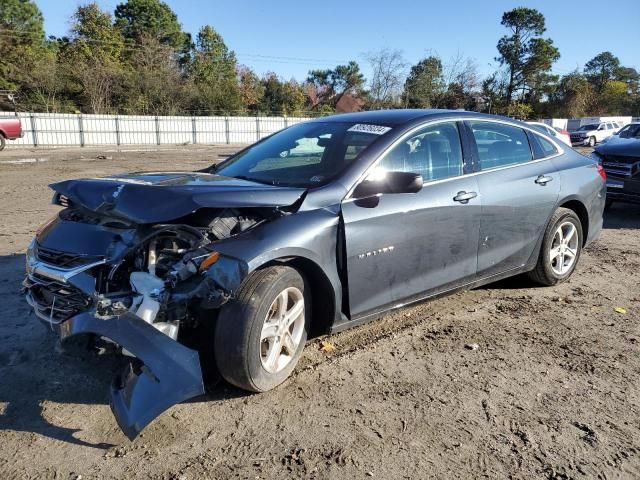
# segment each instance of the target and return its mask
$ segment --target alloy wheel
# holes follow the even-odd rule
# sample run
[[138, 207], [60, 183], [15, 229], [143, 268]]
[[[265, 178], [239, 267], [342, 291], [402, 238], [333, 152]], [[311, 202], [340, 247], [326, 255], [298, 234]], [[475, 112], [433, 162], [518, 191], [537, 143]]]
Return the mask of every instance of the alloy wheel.
[[289, 287], [278, 294], [272, 303], [267, 314], [262, 327], [260, 339], [260, 355], [263, 368], [268, 372], [274, 374], [283, 370], [292, 360], [299, 346], [303, 336], [305, 323], [305, 309], [303, 293], [297, 287]]
[[576, 260], [578, 252], [578, 235], [576, 226], [571, 222], [568, 221], [561, 224], [555, 231], [549, 254], [550, 261], [553, 272], [560, 276], [564, 275], [571, 270]]

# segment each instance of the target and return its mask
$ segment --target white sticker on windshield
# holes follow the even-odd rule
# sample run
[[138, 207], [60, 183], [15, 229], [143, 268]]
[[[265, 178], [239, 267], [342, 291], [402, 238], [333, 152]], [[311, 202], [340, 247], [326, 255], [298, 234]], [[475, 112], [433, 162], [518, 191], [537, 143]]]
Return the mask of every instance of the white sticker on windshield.
[[357, 124], [348, 129], [348, 131], [351, 132], [370, 133], [368, 134], [382, 135], [391, 130], [391, 127], [377, 125], [363, 124]]

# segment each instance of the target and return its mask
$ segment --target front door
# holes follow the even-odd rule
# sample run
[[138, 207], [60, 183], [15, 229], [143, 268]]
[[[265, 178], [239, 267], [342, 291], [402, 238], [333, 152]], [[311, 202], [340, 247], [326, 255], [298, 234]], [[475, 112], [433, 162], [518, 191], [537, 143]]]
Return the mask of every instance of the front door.
[[476, 178], [463, 176], [463, 158], [458, 127], [455, 122], [444, 122], [424, 127], [409, 135], [388, 152], [374, 168], [373, 175], [384, 175], [384, 171], [409, 171], [423, 176], [424, 186], [419, 193], [393, 193], [365, 199], [348, 199], [343, 202], [342, 213], [344, 223], [348, 274], [348, 293], [350, 312], [352, 319], [383, 307], [398, 304], [427, 292], [434, 292], [474, 279], [476, 272], [481, 206]]
[[469, 121], [468, 125], [472, 130], [478, 150], [480, 172], [477, 176], [479, 192], [482, 197], [482, 215], [478, 256], [478, 275], [484, 277], [523, 267], [531, 259], [537, 244], [556, 205], [560, 190], [560, 179], [551, 160], [534, 160], [526, 132], [518, 127], [497, 122]]

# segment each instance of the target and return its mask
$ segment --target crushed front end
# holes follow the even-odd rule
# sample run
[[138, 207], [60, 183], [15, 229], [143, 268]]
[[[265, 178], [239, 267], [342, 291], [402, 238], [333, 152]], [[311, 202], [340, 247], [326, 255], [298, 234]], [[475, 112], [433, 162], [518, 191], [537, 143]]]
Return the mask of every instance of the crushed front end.
[[264, 216], [228, 208], [211, 209], [163, 224], [141, 224], [91, 211], [57, 195], [53, 200], [66, 208], [39, 230], [27, 253], [24, 289], [27, 300], [40, 320], [63, 340], [81, 334], [90, 334], [132, 359], [131, 366], [112, 383], [110, 404], [118, 424], [131, 440], [151, 421], [172, 405], [204, 393], [203, 379], [199, 352], [184, 345], [181, 337], [215, 316], [214, 311], [228, 300], [247, 273], [247, 266], [241, 261], [221, 255], [213, 249], [215, 242], [243, 232], [265, 221]]

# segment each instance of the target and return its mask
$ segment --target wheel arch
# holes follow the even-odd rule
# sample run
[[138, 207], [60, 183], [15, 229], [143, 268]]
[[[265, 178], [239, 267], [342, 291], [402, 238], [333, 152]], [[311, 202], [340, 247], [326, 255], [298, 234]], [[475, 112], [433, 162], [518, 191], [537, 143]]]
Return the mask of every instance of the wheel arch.
[[566, 208], [573, 211], [578, 217], [581, 223], [583, 234], [583, 246], [586, 244], [588, 236], [589, 230], [589, 216], [588, 211], [586, 207], [583, 202], [575, 198], [566, 199], [557, 207], [562, 208]]
[[286, 256], [273, 259], [259, 266], [253, 271], [276, 265], [284, 265], [292, 267], [302, 274], [310, 287], [310, 292], [312, 300], [312, 311], [311, 328], [309, 334], [309, 338], [313, 338], [330, 332], [331, 327], [336, 320], [337, 310], [336, 296], [334, 286], [328, 276], [320, 266], [314, 261], [308, 258], [300, 256]]

